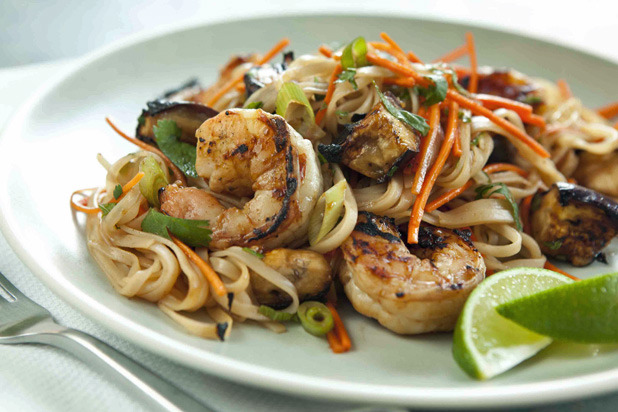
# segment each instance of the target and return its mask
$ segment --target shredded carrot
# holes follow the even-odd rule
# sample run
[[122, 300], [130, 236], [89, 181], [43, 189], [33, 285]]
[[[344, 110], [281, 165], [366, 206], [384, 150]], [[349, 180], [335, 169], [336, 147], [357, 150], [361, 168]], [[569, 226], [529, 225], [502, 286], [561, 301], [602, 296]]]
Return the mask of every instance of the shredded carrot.
[[445, 137], [437, 157], [422, 185], [422, 189], [415, 200], [410, 218], [408, 230], [408, 243], [414, 244], [418, 243], [418, 238], [420, 225], [426, 204], [432, 189], [451, 151], [455, 138], [455, 131], [457, 127], [458, 119], [458, 106], [456, 102], [450, 100], [449, 105], [449, 112]]
[[117, 132], [120, 136], [144, 150], [149, 151], [155, 153], [161, 157], [168, 168], [171, 169], [173, 174], [176, 181], [180, 181], [182, 186], [186, 186], [187, 183], [184, 174], [179, 170], [177, 166], [173, 163], [158, 149], [135, 138], [129, 136], [123, 132], [107, 117], [105, 119], [112, 129]]
[[471, 179], [462, 186], [458, 188], [449, 190], [428, 204], [425, 208], [425, 212], [429, 213], [433, 211], [446, 204], [464, 192], [472, 186], [474, 182]]
[[182, 251], [200, 270], [208, 282], [212, 287], [217, 296], [223, 296], [227, 295], [227, 290], [220, 278], [210, 265], [188, 246], [173, 235], [167, 231], [171, 239]]
[[524, 116], [523, 117], [522, 115], [521, 120], [525, 123], [536, 126], [542, 129], [545, 129], [546, 125], [546, 123], [545, 119], [541, 116], [534, 114], [529, 114]]
[[331, 302], [327, 302], [326, 305], [329, 309], [333, 317], [334, 322], [334, 326], [332, 330], [327, 333], [327, 337], [329, 344], [331, 348], [334, 353], [343, 353], [348, 351], [351, 349], [352, 345], [350, 338], [340, 317], [335, 307]]
[[418, 58], [416, 54], [411, 51], [408, 51], [407, 56], [408, 60], [412, 62], [413, 63], [421, 63], [422, 65], [422, 60], [419, 58]]
[[615, 124], [614, 122], [613, 128], [618, 130], [618, 120]]
[[466, 76], [469, 76], [471, 72], [469, 68], [457, 65], [451, 65], [451, 67], [455, 72], [457, 74], [458, 78], [462, 78]]
[[556, 272], [560, 273], [576, 281], [582, 280], [560, 269], [548, 261], [547, 260], [543, 268]]
[[325, 45], [321, 45], [318, 50], [319, 50], [319, 52], [325, 56], [325, 57], [330, 58], [332, 57], [333, 53], [332, 49]]
[[[209, 100], [208, 105], [211, 106], [215, 104], [218, 100], [243, 80], [245, 72], [243, 72], [231, 80], [225, 85]], [[270, 50], [256, 62], [257, 66], [265, 64], [275, 56], [282, 50], [290, 43], [289, 39], [285, 38], [281, 40]]]
[[461, 146], [461, 140], [459, 130], [458, 128], [456, 131], [455, 141], [454, 141], [452, 153], [454, 157], [460, 158], [462, 156], [463, 152]]
[[412, 87], [416, 84], [415, 83], [414, 79], [410, 78], [394, 77], [390, 77], [388, 78], [384, 78], [383, 81], [384, 84], [395, 85], [403, 87], [408, 87], [408, 88]]
[[416, 157], [418, 160], [416, 164], [417, 166], [412, 188], [412, 193], [418, 195], [421, 191], [427, 172], [431, 166], [430, 164], [432, 160], [429, 155], [429, 149], [437, 145], [437, 141], [440, 124], [440, 110], [438, 105], [432, 105], [429, 110], [429, 123], [430, 129], [428, 133], [423, 139], [420, 152]]
[[473, 34], [469, 31], [466, 35], [466, 41], [468, 49], [470, 63], [471, 75], [470, 74], [469, 91], [472, 93], [476, 93], [478, 84], [477, 59]]
[[109, 202], [111, 203], [117, 203], [145, 176], [145, 173], [140, 171], [140, 172], [135, 175], [132, 179], [123, 186], [122, 187], [122, 193], [117, 199], [113, 199]]
[[464, 44], [447, 53], [440, 57], [433, 60], [433, 63], [441, 62], [448, 63], [457, 60], [462, 57], [469, 52], [469, 48], [467, 44]]
[[508, 163], [495, 163], [487, 165], [483, 168], [484, 172], [489, 174], [504, 171], [512, 171], [523, 177], [527, 177], [530, 173], [515, 165]]
[[520, 215], [522, 223], [524, 233], [530, 234], [530, 216], [531, 204], [534, 194], [533, 194], [524, 198], [521, 203], [520, 208]]
[[498, 108], [505, 108], [516, 112], [520, 117], [525, 115], [532, 114], [533, 110], [532, 106], [527, 104], [510, 99], [499, 96], [490, 95], [486, 94], [476, 94], [473, 99], [480, 101], [483, 105], [485, 107], [491, 110], [494, 110]]
[[429, 85], [430, 81], [426, 79], [415, 71], [411, 67], [400, 64], [381, 57], [375, 54], [368, 52], [366, 56], [367, 60], [372, 64], [386, 68], [390, 70], [394, 73], [406, 77], [412, 77], [416, 82], [418, 84], [425, 87]]
[[402, 48], [386, 33], [381, 31], [380, 36], [384, 41], [385, 41], [392, 47], [399, 52], [405, 55], [405, 54]]
[[610, 119], [618, 115], [618, 101], [617, 101], [597, 109], [597, 113], [601, 116], [607, 119]]
[[573, 184], [577, 184], [577, 183], [576, 179], [575, 179], [571, 177], [567, 179], [567, 182]]
[[573, 96], [570, 88], [567, 82], [563, 79], [559, 79], [556, 83], [559, 89], [561, 94], [564, 99], [567, 99]]
[[397, 59], [399, 63], [409, 67], [410, 63], [407, 57], [402, 51], [398, 50], [389, 44], [378, 42], [370, 42], [369, 44], [374, 48], [378, 50], [383, 51], [391, 55]]
[[97, 188], [93, 188], [89, 189], [83, 189], [77, 190], [72, 193], [70, 197], [70, 205], [74, 210], [89, 214], [95, 214], [101, 211], [101, 209], [97, 207], [90, 207], [86, 206], [74, 201], [74, 196], [77, 194], [83, 194], [83, 192], [88, 191], [94, 190]]
[[492, 111], [488, 109], [468, 98], [459, 94], [452, 90], [447, 90], [447, 98], [454, 100], [463, 107], [464, 107], [470, 110], [475, 114], [484, 116], [516, 138], [524, 143], [543, 158], [548, 158], [550, 155], [543, 146], [531, 137], [525, 132], [516, 127], [515, 125], [504, 119], [495, 115]]
[[[334, 93], [335, 87], [335, 83], [337, 79], [339, 74], [342, 72], [342, 68], [341, 64], [337, 64], [331, 75], [328, 86], [327, 93], [323, 101], [325, 106], [328, 106], [331, 100]], [[326, 113], [327, 107], [319, 110], [315, 117], [315, 124], [320, 125]]]

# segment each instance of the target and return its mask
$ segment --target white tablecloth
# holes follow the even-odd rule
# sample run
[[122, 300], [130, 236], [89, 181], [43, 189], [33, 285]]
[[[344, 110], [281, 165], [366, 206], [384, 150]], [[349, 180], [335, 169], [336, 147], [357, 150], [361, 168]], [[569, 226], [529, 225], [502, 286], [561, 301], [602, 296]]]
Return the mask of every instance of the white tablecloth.
[[[17, 411], [76, 411], [145, 410], [133, 392], [101, 375], [69, 355], [49, 347], [21, 345], [17, 346], [0, 346], [0, 410]], [[318, 411], [323, 412], [348, 410], [362, 405], [338, 404], [290, 397], [234, 384], [189, 369], [147, 352], [117, 337], [78, 313], [44, 287], [18, 259], [0, 233], [0, 271], [23, 292], [48, 309], [59, 322], [94, 335], [155, 371], [219, 411]], [[605, 12], [598, 3], [590, 3], [564, 11], [563, 20], [547, 18], [552, 7], [550, 2], [535, 6], [532, 0], [508, 4], [502, 1], [461, 1], [447, 7], [441, 2], [427, 2], [419, 6], [419, 14], [454, 19], [464, 17], [482, 24], [496, 25], [496, 19], [510, 15], [504, 26], [514, 30], [531, 33], [592, 50], [618, 61], [616, 7], [613, 2], [604, 2]], [[11, 112], [45, 80], [74, 63], [66, 60], [59, 62], [0, 70], [0, 127], [5, 124]], [[547, 412], [603, 411], [618, 410], [618, 394], [566, 404], [532, 409]], [[475, 15], [473, 6], [485, 7], [484, 15]], [[219, 4], [214, 8], [220, 18], [224, 13]], [[391, 1], [391, 7], [412, 7]], [[555, 7], [565, 7], [566, 2], [556, 2]], [[359, 3], [349, 2], [351, 8]], [[442, 4], [441, 9], [434, 4]]]

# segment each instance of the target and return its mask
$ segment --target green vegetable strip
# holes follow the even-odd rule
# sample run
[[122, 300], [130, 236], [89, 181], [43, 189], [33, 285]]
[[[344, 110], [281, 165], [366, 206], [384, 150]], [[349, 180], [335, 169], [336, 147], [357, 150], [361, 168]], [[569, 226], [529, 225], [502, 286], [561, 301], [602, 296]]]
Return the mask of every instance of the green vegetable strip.
[[477, 194], [477, 199], [488, 198], [495, 194], [502, 194], [511, 207], [513, 215], [514, 220], [517, 228], [520, 232], [523, 231], [522, 223], [521, 223], [518, 205], [517, 204], [510, 191], [507, 186], [503, 183], [491, 183], [493, 184], [482, 185], [476, 188], [475, 190]]
[[281, 87], [277, 95], [276, 102], [276, 113], [285, 118], [291, 104], [298, 104], [304, 106], [305, 110], [306, 116], [311, 122], [315, 122], [313, 110], [305, 94], [302, 89], [297, 83], [291, 82], [286, 82]]
[[295, 314], [285, 312], [276, 310], [270, 307], [263, 305], [261, 305], [258, 310], [259, 313], [267, 317], [272, 320], [281, 322], [290, 321], [297, 321], [298, 319], [297, 315]]
[[378, 87], [374, 81], [374, 85], [379, 96], [383, 104], [389, 113], [399, 120], [416, 130], [420, 132], [424, 136], [426, 136], [430, 128], [425, 119], [422, 117], [404, 110], [397, 107], [388, 100], [381, 92]]
[[160, 206], [159, 197], [159, 190], [169, 184], [169, 183], [161, 167], [154, 157], [148, 156], [140, 163], [140, 171], [144, 172], [144, 177], [140, 180], [139, 185], [140, 192], [147, 200], [150, 206], [158, 208]]
[[173, 163], [187, 176], [196, 178], [199, 177], [195, 169], [196, 157], [196, 150], [195, 146], [180, 141], [181, 130], [177, 125], [175, 121], [164, 119], [158, 121], [157, 125], [153, 127], [153, 130], [158, 147], [169, 159]]
[[176, 218], [161, 213], [151, 208], [142, 222], [141, 226], [142, 230], [169, 239], [168, 230], [181, 241], [190, 246], [196, 247], [201, 246], [206, 247], [210, 243], [212, 231], [208, 229], [209, 221], [205, 220], [193, 220]]

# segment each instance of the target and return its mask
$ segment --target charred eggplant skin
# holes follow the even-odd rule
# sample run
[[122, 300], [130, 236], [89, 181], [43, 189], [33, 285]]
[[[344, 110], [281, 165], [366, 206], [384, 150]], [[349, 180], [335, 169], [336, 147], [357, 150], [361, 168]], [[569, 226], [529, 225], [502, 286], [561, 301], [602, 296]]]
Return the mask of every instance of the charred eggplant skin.
[[138, 125], [136, 131], [136, 137], [141, 140], [149, 144], [156, 145], [156, 142], [153, 130], [158, 121], [163, 119], [175, 121], [182, 132], [179, 140], [191, 144], [196, 145], [196, 141], [195, 132], [204, 121], [219, 114], [216, 110], [202, 104], [186, 102], [176, 102], [161, 100], [147, 102], [147, 109], [143, 110], [138, 120]]
[[592, 190], [584, 187], [568, 183], [556, 183], [547, 192], [536, 195], [533, 201], [531, 211], [531, 226], [532, 234], [545, 254], [566, 261], [576, 266], [585, 266], [592, 262], [599, 253], [618, 232], [618, 204], [610, 198]]
[[245, 74], [243, 79], [244, 81], [247, 97], [271, 82], [277, 76], [287, 69], [289, 63], [291, 63], [294, 59], [293, 52], [284, 53], [283, 61], [282, 63], [272, 64], [265, 64], [261, 66], [255, 66], [249, 69]]
[[[389, 113], [380, 101], [376, 106], [359, 121], [344, 126], [342, 132], [336, 142], [330, 145], [319, 145], [318, 150], [329, 162], [342, 163], [355, 171], [380, 182], [387, 180], [397, 168], [408, 161], [418, 152], [420, 145], [420, 137], [417, 132], [409, 128]], [[397, 98], [387, 92], [387, 98], [400, 107]]]

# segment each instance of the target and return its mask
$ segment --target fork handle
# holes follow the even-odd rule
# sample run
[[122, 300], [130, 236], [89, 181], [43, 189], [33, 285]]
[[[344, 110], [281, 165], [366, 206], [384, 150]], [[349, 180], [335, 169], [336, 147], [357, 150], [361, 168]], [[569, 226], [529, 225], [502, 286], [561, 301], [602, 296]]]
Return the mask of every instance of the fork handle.
[[37, 341], [66, 350], [88, 364], [97, 364], [101, 370], [119, 374], [129, 383], [139, 390], [147, 399], [166, 411], [212, 411], [175, 386], [167, 382], [154, 373], [140, 365], [112, 347], [93, 337], [77, 330], [63, 327], [54, 333], [41, 333], [36, 335]]

